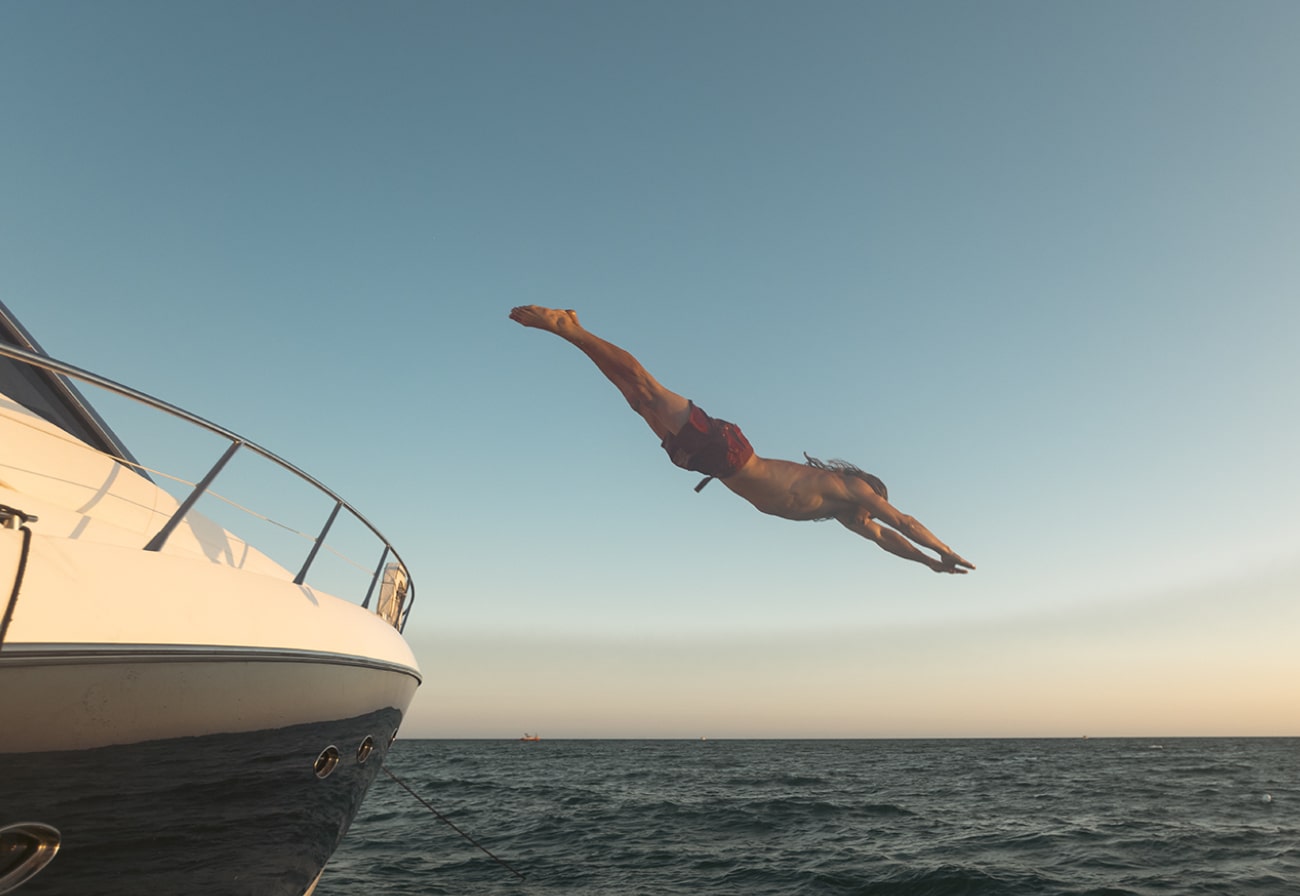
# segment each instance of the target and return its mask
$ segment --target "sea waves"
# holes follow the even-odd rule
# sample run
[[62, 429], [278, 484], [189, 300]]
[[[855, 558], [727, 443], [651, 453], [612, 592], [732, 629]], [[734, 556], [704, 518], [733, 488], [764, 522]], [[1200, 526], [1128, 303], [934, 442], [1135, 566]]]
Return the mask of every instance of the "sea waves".
[[720, 894], [863, 896], [1182, 896], [1189, 894], [1276, 896], [1300, 889], [1300, 740], [1165, 740], [1158, 751], [1142, 740], [885, 741], [686, 741], [398, 742], [387, 766], [492, 856], [470, 843], [382, 777], [317, 889], [317, 896], [448, 894], [647, 894], [653, 896]]

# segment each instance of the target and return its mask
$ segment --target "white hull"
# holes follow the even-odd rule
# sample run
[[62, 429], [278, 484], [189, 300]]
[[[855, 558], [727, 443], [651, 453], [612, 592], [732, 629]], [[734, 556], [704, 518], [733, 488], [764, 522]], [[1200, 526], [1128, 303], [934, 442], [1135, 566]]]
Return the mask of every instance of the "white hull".
[[[79, 749], [155, 739], [258, 730], [354, 716], [389, 706], [405, 712], [419, 682], [418, 668], [406, 642], [392, 626], [358, 606], [289, 582], [185, 557], [35, 535], [33, 531], [22, 588], [0, 659], [0, 718], [17, 722], [0, 728], [0, 753]], [[22, 548], [22, 532], [0, 529], [0, 582], [12, 582]]]
[[[1, 754], [92, 749], [96, 747], [212, 734], [257, 731], [360, 716], [386, 707], [404, 712], [419, 684], [406, 670], [380, 667], [359, 659], [349, 662], [336, 656], [287, 652], [78, 645], [19, 646], [5, 650], [2, 664], [4, 691], [0, 696], [0, 716], [10, 721], [0, 738]], [[384, 745], [393, 732], [383, 732]]]

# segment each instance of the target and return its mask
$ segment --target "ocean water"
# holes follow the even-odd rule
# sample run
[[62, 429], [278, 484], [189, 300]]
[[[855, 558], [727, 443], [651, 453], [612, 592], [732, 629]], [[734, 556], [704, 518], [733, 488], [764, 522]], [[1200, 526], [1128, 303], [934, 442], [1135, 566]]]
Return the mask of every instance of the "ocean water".
[[528, 894], [694, 896], [701, 894], [869, 896], [1118, 896], [1286, 896], [1300, 893], [1300, 739], [1083, 739], [1073, 740], [639, 741], [398, 741], [385, 766], [453, 824], [526, 877], [524, 881], [473, 845], [393, 781], [381, 774], [317, 890], [318, 896], [396, 896]]

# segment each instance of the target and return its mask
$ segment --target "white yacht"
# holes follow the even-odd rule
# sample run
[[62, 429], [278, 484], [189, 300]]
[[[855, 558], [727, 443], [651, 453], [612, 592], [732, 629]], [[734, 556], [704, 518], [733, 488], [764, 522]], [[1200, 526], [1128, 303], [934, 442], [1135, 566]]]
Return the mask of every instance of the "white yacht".
[[[326, 486], [247, 439], [165, 402], [47, 356], [4, 304], [0, 304], [0, 894], [94, 896], [301, 896], [311, 893], [381, 767], [421, 679], [418, 664], [402, 634], [415, 592], [399, 554], [367, 520]], [[221, 492], [223, 468], [239, 453], [258, 456], [294, 487], [318, 490], [325, 508], [296, 559], [278, 562], [194, 507]], [[206, 433], [218, 449], [174, 494], [156, 484], [161, 472], [136, 460], [86, 399], [94, 386]], [[353, 593], [332, 594], [313, 584], [332, 526], [346, 518], [375, 541]]]

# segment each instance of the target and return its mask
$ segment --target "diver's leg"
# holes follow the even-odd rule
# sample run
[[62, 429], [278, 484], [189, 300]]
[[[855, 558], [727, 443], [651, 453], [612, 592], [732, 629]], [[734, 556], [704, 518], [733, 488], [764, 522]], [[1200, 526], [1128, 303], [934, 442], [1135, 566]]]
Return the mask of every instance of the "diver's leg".
[[510, 318], [524, 326], [545, 330], [563, 338], [584, 352], [619, 390], [629, 404], [647, 423], [660, 439], [679, 431], [689, 417], [690, 404], [687, 399], [665, 388], [627, 351], [594, 335], [581, 326], [574, 311], [552, 309], [539, 306], [519, 306], [510, 311]]

